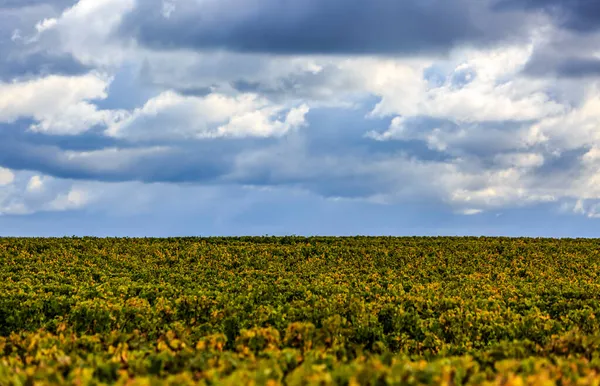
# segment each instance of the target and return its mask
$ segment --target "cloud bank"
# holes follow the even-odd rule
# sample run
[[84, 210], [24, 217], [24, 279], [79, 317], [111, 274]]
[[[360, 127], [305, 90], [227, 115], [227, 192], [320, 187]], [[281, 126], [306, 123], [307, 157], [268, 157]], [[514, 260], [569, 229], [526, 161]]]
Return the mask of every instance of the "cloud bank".
[[600, 94], [599, 7], [592, 2], [485, 0], [370, 1], [172, 0], [102, 0], [44, 1], [0, 3], [0, 48], [6, 53], [0, 61], [0, 214], [27, 215], [43, 212], [109, 210], [108, 199], [130, 195], [134, 189], [203, 189], [301, 192], [325, 200], [389, 205], [423, 202], [462, 215], [476, 216], [488, 212], [550, 204], [563, 213], [598, 217], [600, 198]]

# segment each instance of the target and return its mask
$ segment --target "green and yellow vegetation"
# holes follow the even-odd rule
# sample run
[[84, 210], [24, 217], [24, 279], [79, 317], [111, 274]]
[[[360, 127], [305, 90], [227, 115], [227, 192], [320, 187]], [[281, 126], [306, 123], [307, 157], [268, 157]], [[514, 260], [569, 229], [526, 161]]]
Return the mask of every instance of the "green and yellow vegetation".
[[413, 385], [422, 384], [553, 385], [600, 385], [600, 241], [490, 238], [352, 238], [240, 238], [107, 239], [83, 238], [49, 239], [0, 239], [0, 385], [99, 384], [140, 385]]

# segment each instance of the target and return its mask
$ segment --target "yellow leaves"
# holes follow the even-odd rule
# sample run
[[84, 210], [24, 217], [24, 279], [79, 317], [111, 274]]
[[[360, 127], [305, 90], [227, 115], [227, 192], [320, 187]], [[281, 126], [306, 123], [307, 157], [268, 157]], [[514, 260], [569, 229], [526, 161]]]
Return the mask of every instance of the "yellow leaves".
[[35, 351], [36, 348], [39, 340], [40, 339], [39, 335], [33, 335], [30, 339], [27, 349], [30, 353], [31, 352]]
[[[514, 375], [515, 374], [510, 374], [502, 384], [505, 386], [523, 386], [526, 384], [525, 383], [522, 377]], [[544, 385], [539, 385], [542, 386], [546, 386]]]
[[247, 330], [241, 330], [240, 335], [236, 340], [236, 350], [244, 355], [248, 355], [251, 353], [257, 353], [261, 351], [267, 351], [278, 350], [280, 346], [280, 335], [278, 330], [269, 327], [267, 328], [254, 328]]
[[[26, 371], [40, 378], [67, 373], [68, 382], [142, 385], [198, 383], [280, 385], [284, 374], [297, 376], [298, 384], [364, 384], [375, 378], [401, 384], [457, 384], [466, 379], [493, 384], [543, 384], [553, 381], [574, 385], [598, 383], [598, 376], [583, 358], [593, 358], [600, 349], [599, 255], [595, 241], [575, 240], [435, 239], [317, 238], [127, 240], [75, 239], [55, 240], [0, 240], [0, 287], [0, 385], [8, 374], [26, 377]], [[470, 361], [443, 362], [444, 357], [468, 354], [475, 355], [486, 369], [475, 369]], [[503, 363], [502, 359], [531, 357], [531, 361], [520, 359]]]
[[72, 372], [71, 378], [73, 383], [73, 385], [80, 386], [88, 385], [93, 384], [92, 379], [93, 381], [94, 375], [94, 368], [75, 368]]
[[178, 339], [171, 339], [173, 340], [169, 340], [168, 345], [169, 343], [170, 348], [174, 350], [178, 350], [182, 349], [186, 347], [185, 343], [181, 341]]
[[223, 312], [219, 310], [215, 310], [211, 311], [210, 315], [212, 319], [219, 319], [223, 318]]
[[199, 340], [196, 345], [196, 349], [202, 351], [211, 351], [222, 352], [224, 348], [227, 341], [227, 337], [223, 334], [213, 334], [204, 337]]
[[128, 363], [129, 351], [129, 347], [127, 343], [119, 343], [118, 346], [114, 347], [115, 346], [110, 346], [108, 350], [109, 354], [113, 354], [112, 355], [111, 361], [115, 363], [121, 363], [126, 364]]
[[68, 356], [64, 355], [62, 355], [57, 357], [57, 361], [59, 365], [64, 366], [70, 366], [72, 363], [72, 358]]
[[63, 322], [61, 323], [59, 323], [57, 327], [57, 332], [60, 333], [65, 332], [67, 328], [67, 324]]
[[157, 349], [159, 352], [168, 351], [170, 352], [171, 351], [169, 345], [164, 341], [159, 341], [157, 344]]
[[288, 346], [293, 347], [301, 348], [305, 351], [310, 350], [313, 345], [313, 340], [315, 337], [315, 333], [316, 329], [313, 323], [306, 323], [296, 322], [288, 325], [285, 335], [284, 340], [284, 344]]

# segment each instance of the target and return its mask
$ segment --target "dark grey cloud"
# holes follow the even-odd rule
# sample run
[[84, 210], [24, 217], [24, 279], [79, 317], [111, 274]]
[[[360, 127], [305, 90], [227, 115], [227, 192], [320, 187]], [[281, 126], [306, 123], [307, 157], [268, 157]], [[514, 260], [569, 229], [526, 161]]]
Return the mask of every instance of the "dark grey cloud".
[[20, 119], [13, 123], [9, 124], [0, 124], [0, 142], [10, 142], [20, 147], [23, 142], [33, 146], [48, 147], [53, 147], [61, 151], [93, 151], [115, 146], [119, 146], [119, 141], [113, 138], [102, 135], [104, 128], [93, 128], [85, 132], [78, 135], [48, 135], [41, 132], [34, 132], [27, 129], [37, 121], [31, 119]]
[[[385, 191], [392, 184], [395, 174], [377, 172], [378, 164], [409, 157], [425, 161], [444, 161], [444, 155], [434, 152], [417, 142], [378, 142], [364, 137], [364, 115], [368, 109], [353, 111], [325, 109], [311, 115], [310, 119], [319, 122], [297, 133], [281, 138], [210, 139], [186, 141], [146, 141], [140, 143], [104, 137], [100, 130], [92, 130], [78, 136], [51, 136], [27, 131], [31, 121], [23, 120], [13, 124], [0, 125], [0, 166], [15, 170], [31, 170], [58, 178], [107, 182], [141, 181], [148, 183], [161, 182], [183, 184], [221, 184], [263, 186], [289, 186], [301, 188], [323, 196], [350, 197], [362, 197]], [[368, 121], [375, 126], [387, 126], [390, 120], [375, 119]], [[158, 151], [147, 151], [159, 147]]]
[[543, 55], [533, 56], [527, 64], [524, 71], [528, 75], [545, 77], [546, 76], [556, 76], [564, 78], [581, 78], [600, 75], [600, 60], [592, 57], [544, 57]]
[[224, 151], [224, 146], [216, 142], [196, 143], [192, 146], [180, 146], [176, 148], [165, 148], [160, 151], [149, 151], [145, 152], [141, 149], [124, 143], [108, 143], [105, 139], [91, 135], [84, 136], [86, 143], [66, 144], [60, 140], [46, 141], [39, 139], [24, 138], [24, 136], [6, 136], [3, 132], [0, 136], [0, 165], [15, 170], [30, 170], [60, 178], [115, 182], [131, 181], [180, 183], [193, 182], [200, 183], [209, 182], [224, 175], [232, 169], [233, 155], [237, 144], [229, 143], [225, 145], [229, 151]]
[[[366, 128], [384, 128], [389, 126], [390, 118], [372, 118], [365, 120], [366, 110], [361, 109], [341, 111], [334, 108], [316, 110], [309, 113], [308, 118], [313, 124], [303, 128], [304, 138], [308, 155], [322, 157], [336, 153], [336, 149], [340, 149], [339, 154], [351, 154], [360, 159], [391, 157], [395, 155], [402, 154], [425, 161], [450, 161], [450, 157], [445, 154], [429, 149], [424, 142], [417, 140], [391, 141], [376, 141], [365, 137]], [[440, 124], [440, 120], [432, 119], [423, 119], [419, 124], [419, 129], [424, 131]], [[379, 99], [373, 98], [372, 107], [378, 103]]]
[[[370, 173], [349, 170], [350, 162], [357, 162], [354, 157], [348, 156], [343, 159], [329, 155], [329, 160], [323, 164], [323, 157], [309, 157], [304, 153], [291, 154], [284, 144], [274, 144], [268, 140], [253, 144], [246, 140], [212, 140], [185, 145], [152, 153], [128, 156], [127, 152], [134, 152], [140, 149], [124, 147], [115, 148], [119, 153], [101, 151], [81, 157], [74, 157], [57, 146], [35, 144], [4, 139], [0, 144], [0, 165], [15, 170], [26, 170], [35, 171], [58, 178], [90, 181], [113, 182], [139, 181], [147, 183], [204, 184], [266, 186], [291, 186], [303, 188], [325, 196], [361, 197], [381, 191], [382, 184], [377, 182], [378, 177]], [[258, 154], [258, 161], [249, 166], [240, 167], [236, 162], [237, 155], [246, 154], [251, 159], [255, 158], [254, 153]]]
[[524, 73], [530, 76], [539, 77], [554, 77], [572, 79], [590, 77], [594, 77], [600, 75], [600, 60], [594, 55], [600, 42], [598, 34], [583, 34], [576, 31], [564, 29], [555, 29], [547, 34], [541, 43], [536, 45], [532, 54], [524, 69]]
[[553, 17], [557, 24], [568, 29], [580, 32], [586, 32], [595, 31], [600, 29], [600, 1], [596, 0], [499, 0], [496, 5], [496, 9], [502, 10], [511, 9], [538, 10], [542, 11]]
[[0, 164], [15, 170], [33, 170], [59, 178], [114, 182], [132, 181], [182, 183], [190, 182], [205, 183], [212, 181], [226, 173], [231, 167], [226, 158], [213, 152], [197, 153], [190, 149], [186, 150], [180, 148], [175, 151], [134, 156], [129, 159], [124, 153], [136, 149], [121, 148], [117, 149], [122, 154], [91, 154], [86, 157], [71, 157], [56, 146], [42, 145], [34, 145], [29, 143], [12, 141], [6, 141], [0, 144]]
[[517, 37], [526, 24], [521, 14], [503, 15], [499, 18], [487, 11], [488, 0], [352, 0], [307, 0], [299, 1], [255, 0], [249, 1], [231, 0], [199, 2], [188, 0], [176, 1], [174, 11], [166, 18], [161, 1], [154, 0], [138, 2], [137, 8], [126, 17], [121, 28], [122, 34], [135, 37], [145, 45], [161, 49], [179, 48], [210, 49], [224, 49], [241, 52], [255, 52], [289, 54], [409, 54], [421, 52], [432, 52], [440, 54], [458, 44], [484, 43], [511, 36]]
[[16, 78], [30, 78], [49, 75], [77, 75], [87, 72], [91, 69], [81, 64], [69, 54], [61, 52], [58, 42], [53, 41], [45, 46], [32, 37], [36, 35], [35, 25], [43, 19], [58, 16], [62, 9], [74, 4], [75, 0], [64, 1], [0, 0], [0, 81], [10, 81]]
[[78, 0], [0, 0], [0, 9], [4, 8], [9, 9], [22, 8], [36, 6], [49, 6], [54, 8], [58, 10], [62, 10], [75, 4]]
[[17, 78], [31, 78], [50, 75], [79, 75], [89, 72], [91, 68], [82, 64], [76, 60], [70, 55], [66, 54], [55, 54], [45, 51], [40, 51], [31, 53], [21, 53], [15, 52], [11, 55], [7, 55], [0, 63], [0, 81], [8, 81]]

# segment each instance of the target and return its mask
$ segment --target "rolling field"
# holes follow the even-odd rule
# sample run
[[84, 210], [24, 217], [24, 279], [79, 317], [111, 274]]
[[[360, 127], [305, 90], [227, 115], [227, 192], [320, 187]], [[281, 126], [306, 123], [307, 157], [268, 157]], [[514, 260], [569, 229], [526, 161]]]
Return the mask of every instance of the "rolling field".
[[600, 240], [567, 240], [488, 238], [350, 238], [240, 238], [109, 239], [81, 238], [51, 239], [0, 239], [0, 385], [72, 384], [77, 385], [119, 384], [124, 385], [407, 385], [411, 384], [568, 385], [600, 385]]

